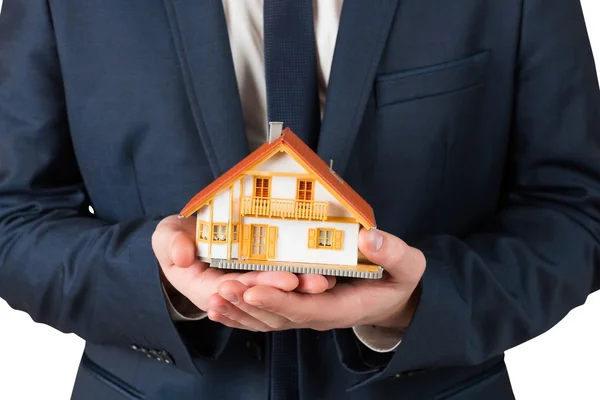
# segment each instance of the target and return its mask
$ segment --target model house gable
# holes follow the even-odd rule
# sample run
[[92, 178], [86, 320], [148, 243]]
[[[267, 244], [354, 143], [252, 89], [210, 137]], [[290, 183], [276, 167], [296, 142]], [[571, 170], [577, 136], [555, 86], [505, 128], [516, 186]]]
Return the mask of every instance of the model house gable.
[[[291, 199], [292, 183], [296, 183], [295, 194], [296, 200], [303, 201], [300, 196], [313, 196], [314, 207], [313, 211], [317, 216], [323, 209], [323, 200], [328, 203], [327, 208], [331, 216], [346, 217], [352, 216], [363, 226], [368, 229], [376, 226], [373, 211], [366, 201], [344, 182], [342, 178], [288, 128], [287, 128], [278, 139], [263, 145], [196, 195], [184, 208], [180, 214], [187, 217], [204, 207], [218, 195], [239, 181], [245, 203], [238, 206], [244, 208], [265, 205], [265, 200], [252, 202], [248, 197], [270, 198], [272, 203], [276, 205], [271, 216], [292, 216], [284, 211], [276, 199]], [[253, 188], [248, 187], [251, 178]]]
[[[309, 216], [286, 215], [287, 217], [302, 218], [310, 217], [321, 221], [325, 217], [337, 217], [356, 220], [353, 216], [352, 211], [346, 208], [329, 188], [323, 185], [318, 175], [311, 170], [301, 165], [284, 149], [261, 163], [251, 170], [244, 172], [244, 198], [243, 203], [247, 208], [252, 201], [257, 204], [264, 200], [256, 200], [259, 199], [269, 198], [271, 207], [277, 209], [278, 206], [298, 209], [298, 205], [314, 206], [315, 215]], [[293, 205], [292, 201], [302, 203]]]

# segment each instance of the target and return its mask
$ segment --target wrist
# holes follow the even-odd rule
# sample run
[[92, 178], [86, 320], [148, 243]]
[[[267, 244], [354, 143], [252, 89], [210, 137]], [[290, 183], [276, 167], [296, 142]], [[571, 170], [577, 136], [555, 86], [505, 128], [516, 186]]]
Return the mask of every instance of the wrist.
[[421, 287], [419, 283], [407, 301], [401, 306], [399, 310], [395, 311], [375, 322], [372, 325], [384, 330], [388, 330], [403, 334], [409, 326], [417, 307], [421, 293]]

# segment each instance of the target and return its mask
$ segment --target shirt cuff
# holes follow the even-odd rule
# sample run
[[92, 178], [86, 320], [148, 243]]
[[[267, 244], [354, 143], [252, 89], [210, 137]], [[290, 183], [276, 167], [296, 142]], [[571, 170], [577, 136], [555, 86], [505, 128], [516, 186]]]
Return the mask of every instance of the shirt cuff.
[[404, 332], [399, 330], [378, 327], [373, 325], [362, 325], [353, 327], [352, 329], [357, 338], [368, 348], [373, 351], [379, 353], [386, 353], [394, 351], [400, 344], [402, 340]]
[[162, 287], [168, 310], [173, 321], [197, 321], [207, 317], [207, 313], [202, 311], [184, 296], [180, 293], [176, 291], [169, 292], [168, 293], [163, 283]]

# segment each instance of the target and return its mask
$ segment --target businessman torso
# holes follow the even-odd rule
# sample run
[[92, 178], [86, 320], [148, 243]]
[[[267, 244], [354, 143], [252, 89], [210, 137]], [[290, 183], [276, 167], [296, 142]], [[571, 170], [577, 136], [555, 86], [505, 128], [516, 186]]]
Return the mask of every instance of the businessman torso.
[[[515, 91], [524, 10], [522, 1], [438, 0], [344, 1], [318, 149], [321, 158], [334, 161], [335, 169], [373, 206], [379, 227], [410, 242], [435, 234], [464, 235], [494, 214], [505, 193], [503, 189], [517, 97]], [[64, 94], [65, 125], [69, 133], [62, 144], [72, 147], [85, 189], [97, 217], [109, 223], [176, 214], [190, 197], [248, 154], [248, 145], [221, 1], [149, 0], [142, 2], [94, 1], [49, 1], [49, 15], [55, 37], [58, 62], [52, 72]], [[127, 348], [88, 343], [74, 391], [74, 398], [187, 398], [262, 399], [268, 395], [268, 335], [233, 331], [222, 349], [204, 349], [192, 323], [181, 324], [200, 374], [192, 375]], [[507, 372], [500, 353], [480, 365], [423, 369], [419, 367], [371, 384], [360, 385], [372, 374], [385, 368], [386, 362], [361, 347], [346, 330], [335, 332], [300, 331], [299, 356], [301, 395], [308, 399], [366, 399], [392, 396], [404, 399], [512, 399]], [[11, 15], [16, 21], [46, 10], [14, 5]], [[502, 314], [502, 304], [487, 304], [491, 314]], [[452, 331], [443, 346], [453, 347]], [[490, 333], [491, 340], [502, 332]], [[48, 61], [40, 58], [40, 68]]]
[[[520, 17], [519, 1], [501, 5], [494, 2], [466, 1], [461, 3], [432, 1], [373, 2], [347, 1], [342, 15], [319, 147], [323, 160], [333, 159], [337, 171], [373, 205], [380, 228], [406, 239], [432, 233], [462, 234], [495, 209], [499, 193], [511, 120], [513, 75]], [[93, 207], [99, 217], [110, 221], [176, 213], [196, 192], [246, 155], [248, 149], [225, 23], [219, 7], [192, 3], [154, 1], [141, 7], [122, 3], [55, 3], [53, 12], [73, 145]], [[393, 392], [404, 398], [427, 398], [469, 375], [468, 371], [441, 373], [397, 379], [344, 395], [343, 391], [365, 377], [347, 372], [339, 363], [331, 333], [302, 332], [300, 346], [301, 384], [305, 398], [368, 398]], [[204, 372], [201, 392], [222, 398], [222, 393], [266, 396], [268, 356], [257, 360], [241, 331], [229, 340], [238, 346], [227, 348], [218, 361], [199, 368]], [[134, 383], [145, 393], [147, 381], [156, 381], [142, 366]], [[502, 368], [494, 366], [500, 377], [489, 385], [509, 385]], [[129, 366], [115, 366], [120, 377]], [[167, 374], [157, 382], [171, 386]], [[255, 340], [261, 350], [267, 345], [259, 338]]]

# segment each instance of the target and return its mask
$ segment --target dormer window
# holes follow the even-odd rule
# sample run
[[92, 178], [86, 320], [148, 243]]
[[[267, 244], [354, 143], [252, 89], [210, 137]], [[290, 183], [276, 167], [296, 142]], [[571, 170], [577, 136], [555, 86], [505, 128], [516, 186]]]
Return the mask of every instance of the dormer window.
[[254, 196], [258, 198], [268, 198], [270, 195], [270, 178], [268, 177], [256, 177], [254, 183]]
[[298, 180], [297, 195], [297, 200], [306, 201], [312, 201], [314, 192], [314, 182], [311, 180]]

